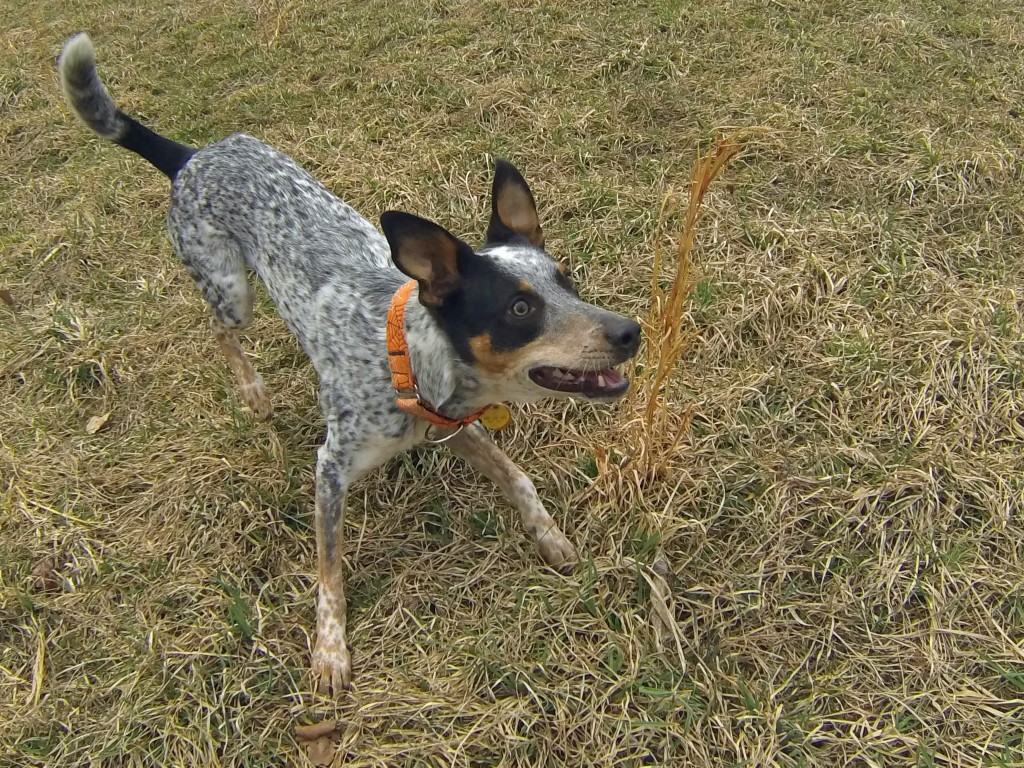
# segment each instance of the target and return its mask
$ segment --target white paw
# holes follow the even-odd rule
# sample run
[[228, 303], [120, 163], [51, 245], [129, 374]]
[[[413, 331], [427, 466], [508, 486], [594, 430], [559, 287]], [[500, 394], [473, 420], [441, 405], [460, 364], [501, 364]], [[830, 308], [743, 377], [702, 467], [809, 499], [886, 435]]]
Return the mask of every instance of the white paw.
[[558, 527], [553, 525], [540, 535], [536, 542], [537, 548], [541, 556], [547, 564], [563, 573], [572, 571], [578, 559], [575, 549]]
[[273, 407], [266, 387], [261, 377], [257, 374], [253, 380], [240, 385], [240, 392], [242, 400], [254, 413], [261, 420], [269, 420], [273, 414]]
[[338, 695], [343, 690], [351, 687], [352, 675], [350, 655], [345, 643], [340, 644], [336, 641], [322, 642], [318, 639], [313, 653], [312, 664], [312, 674], [315, 685], [320, 693], [326, 695]]

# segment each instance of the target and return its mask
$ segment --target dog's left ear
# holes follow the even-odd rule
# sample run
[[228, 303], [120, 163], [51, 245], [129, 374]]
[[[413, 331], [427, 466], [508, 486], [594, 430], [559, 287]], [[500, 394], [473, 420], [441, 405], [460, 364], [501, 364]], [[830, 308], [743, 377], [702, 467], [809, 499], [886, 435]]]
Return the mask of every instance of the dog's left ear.
[[445, 299], [457, 291], [461, 284], [460, 264], [465, 265], [474, 255], [471, 247], [435, 223], [411, 214], [397, 211], [387, 211], [381, 215], [381, 226], [391, 247], [392, 259], [399, 270], [419, 283], [419, 299], [425, 305], [435, 307], [441, 305]]
[[544, 248], [544, 237], [540, 224], [533, 196], [525, 180], [518, 170], [509, 162], [499, 159], [496, 164], [495, 175], [492, 190], [492, 214], [487, 233], [487, 242], [492, 243], [507, 242], [517, 235], [523, 237], [538, 248]]

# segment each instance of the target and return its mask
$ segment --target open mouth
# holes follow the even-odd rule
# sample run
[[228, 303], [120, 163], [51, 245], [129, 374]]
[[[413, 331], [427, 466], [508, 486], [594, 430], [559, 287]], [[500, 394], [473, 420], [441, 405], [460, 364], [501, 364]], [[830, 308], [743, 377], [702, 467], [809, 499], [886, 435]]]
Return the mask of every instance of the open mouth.
[[582, 371], [550, 366], [541, 366], [529, 370], [530, 379], [540, 387], [561, 392], [581, 394], [589, 398], [608, 398], [617, 397], [625, 393], [629, 386], [628, 378], [613, 368], [595, 371]]

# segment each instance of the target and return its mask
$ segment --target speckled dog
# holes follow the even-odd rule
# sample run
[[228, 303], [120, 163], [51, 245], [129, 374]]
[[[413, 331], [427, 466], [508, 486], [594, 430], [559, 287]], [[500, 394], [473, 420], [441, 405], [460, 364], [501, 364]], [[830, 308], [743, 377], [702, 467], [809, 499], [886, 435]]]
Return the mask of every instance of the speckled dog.
[[246, 134], [237, 134], [197, 150], [159, 136], [119, 110], [97, 77], [92, 42], [82, 33], [67, 41], [58, 64], [62, 86], [70, 107], [95, 133], [142, 156], [172, 180], [168, 226], [173, 248], [211, 307], [213, 332], [248, 406], [264, 419], [272, 413], [266, 387], [244, 353], [234, 332], [252, 322], [252, 299], [247, 270], [254, 270], [267, 286], [279, 312], [312, 361], [320, 380], [319, 402], [327, 424], [327, 439], [317, 455], [315, 507], [319, 586], [317, 636], [311, 666], [322, 690], [346, 687], [351, 681], [342, 562], [344, 505], [347, 487], [363, 474], [430, 436], [448, 436], [447, 446], [499, 485], [519, 512], [543, 559], [555, 568], [568, 569], [576, 552], [541, 503], [533, 483], [489, 438], [479, 423], [453, 429], [438, 428], [398, 407], [392, 381], [385, 328], [394, 295], [411, 277], [414, 281], [402, 324], [409, 362], [418, 384], [417, 404], [455, 424], [489, 405], [506, 401], [529, 402], [551, 395], [610, 401], [625, 393], [629, 380], [612, 368], [637, 354], [641, 328], [634, 321], [583, 302], [564, 269], [547, 255], [533, 197], [521, 174], [507, 162], [497, 162], [486, 245], [478, 252], [433, 222], [405, 213], [388, 211], [380, 218], [384, 235], [286, 156]]

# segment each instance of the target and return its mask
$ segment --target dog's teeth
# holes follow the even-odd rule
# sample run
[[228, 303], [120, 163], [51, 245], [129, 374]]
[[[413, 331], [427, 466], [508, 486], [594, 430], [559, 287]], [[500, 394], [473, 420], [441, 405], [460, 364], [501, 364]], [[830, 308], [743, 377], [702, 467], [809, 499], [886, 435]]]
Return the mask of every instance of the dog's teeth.
[[598, 374], [597, 379], [598, 386], [602, 388], [606, 387], [606, 383], [604, 378], [603, 375]]

